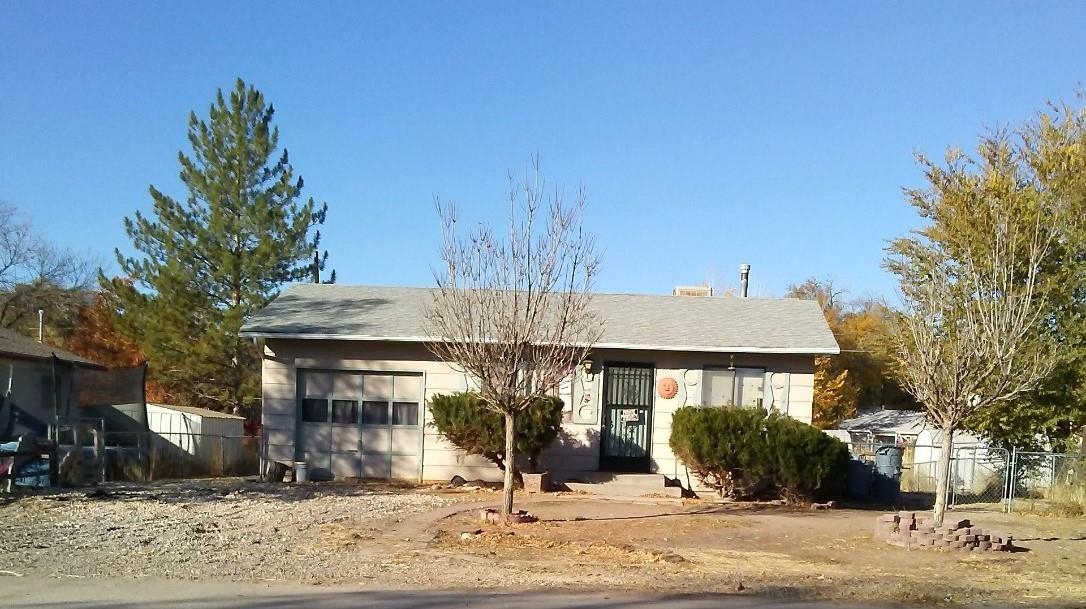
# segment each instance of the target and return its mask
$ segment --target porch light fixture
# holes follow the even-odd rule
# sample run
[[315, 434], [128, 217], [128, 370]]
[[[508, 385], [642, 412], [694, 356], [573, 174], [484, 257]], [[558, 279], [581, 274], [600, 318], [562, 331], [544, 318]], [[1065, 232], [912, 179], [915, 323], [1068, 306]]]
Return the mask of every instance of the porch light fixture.
[[586, 358], [580, 364], [583, 371], [586, 376], [591, 374], [592, 372], [594, 362], [590, 358]]
[[729, 355], [729, 365], [727, 369], [730, 371], [735, 371], [734, 354]]

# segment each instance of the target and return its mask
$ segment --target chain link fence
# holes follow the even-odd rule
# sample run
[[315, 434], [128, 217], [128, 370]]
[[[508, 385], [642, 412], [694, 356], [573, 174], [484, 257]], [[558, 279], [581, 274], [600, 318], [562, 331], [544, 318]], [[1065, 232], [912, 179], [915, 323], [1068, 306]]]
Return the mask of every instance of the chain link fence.
[[951, 508], [957, 508], [975, 510], [993, 510], [1004, 511], [1006, 503], [1005, 499], [1011, 470], [1011, 453], [1005, 449], [982, 446], [967, 446], [953, 448], [948, 503]]
[[227, 436], [210, 434], [128, 431], [104, 432], [102, 420], [91, 419], [65, 420], [56, 427], [59, 467], [58, 481], [62, 484], [75, 486], [111, 481], [145, 482], [170, 479], [255, 475], [259, 474], [260, 438], [256, 436]]
[[[1011, 469], [1011, 454], [1007, 450], [982, 446], [957, 446], [951, 454], [950, 476], [947, 485], [948, 495], [948, 507], [975, 510], [1004, 510]], [[911, 503], [933, 505], [938, 482], [938, 464], [942, 446], [903, 443], [895, 445], [902, 449], [900, 480], [900, 491], [908, 495]], [[876, 440], [847, 443], [854, 458], [874, 463], [876, 450], [885, 445]]]
[[1068, 516], [1086, 516], [1086, 453], [1051, 453], [1014, 451], [1012, 458], [1014, 475], [1008, 489], [1007, 508], [1009, 512], [1033, 512], [1045, 514]]

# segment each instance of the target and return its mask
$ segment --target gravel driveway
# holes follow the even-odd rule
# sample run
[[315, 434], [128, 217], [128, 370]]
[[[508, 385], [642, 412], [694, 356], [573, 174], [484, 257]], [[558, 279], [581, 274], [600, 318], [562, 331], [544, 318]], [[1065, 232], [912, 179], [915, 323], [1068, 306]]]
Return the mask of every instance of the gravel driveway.
[[396, 524], [406, 516], [473, 498], [469, 495], [443, 495], [385, 486], [349, 485], [298, 486], [229, 480], [207, 480], [157, 484], [152, 486], [112, 486], [23, 498], [0, 504], [0, 570], [50, 576], [96, 577], [105, 576], [140, 577], [147, 576], [192, 579], [339, 581], [372, 581], [384, 572], [399, 570], [387, 544], [373, 544], [366, 541], [397, 535]]

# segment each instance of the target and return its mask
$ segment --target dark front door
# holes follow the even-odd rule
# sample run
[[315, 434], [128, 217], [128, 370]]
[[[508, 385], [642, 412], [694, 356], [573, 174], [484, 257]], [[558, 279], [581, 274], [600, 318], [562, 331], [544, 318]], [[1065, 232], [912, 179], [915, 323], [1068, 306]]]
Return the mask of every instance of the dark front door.
[[648, 472], [650, 468], [650, 453], [654, 368], [650, 365], [619, 364], [605, 366], [604, 379], [600, 470], [608, 471]]

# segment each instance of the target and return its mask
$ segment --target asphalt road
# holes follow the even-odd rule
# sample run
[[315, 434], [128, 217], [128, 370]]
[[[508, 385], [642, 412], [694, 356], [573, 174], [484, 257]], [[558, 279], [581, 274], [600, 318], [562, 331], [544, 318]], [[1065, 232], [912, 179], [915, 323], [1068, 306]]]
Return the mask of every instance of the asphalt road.
[[295, 584], [240, 584], [225, 582], [200, 582], [143, 580], [108, 580], [81, 578], [56, 579], [6, 576], [0, 578], [0, 606], [12, 609], [137, 609], [185, 608], [190, 609], [265, 609], [278, 608], [335, 609], [429, 609], [446, 608], [499, 609], [521, 608], [528, 609], [641, 609], [646, 608], [691, 609], [763, 609], [776, 608], [829, 609], [840, 604], [768, 600], [736, 595], [699, 596], [695, 595], [650, 596], [601, 593], [572, 593], [543, 590], [520, 592], [404, 590], [376, 590], [336, 586], [310, 586]]

